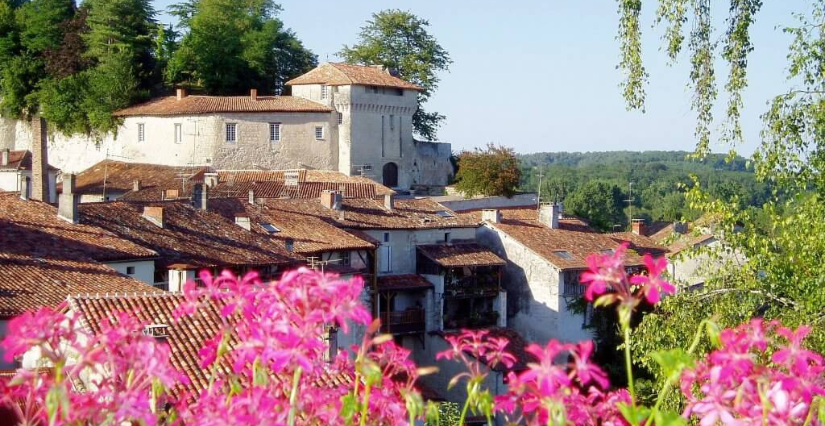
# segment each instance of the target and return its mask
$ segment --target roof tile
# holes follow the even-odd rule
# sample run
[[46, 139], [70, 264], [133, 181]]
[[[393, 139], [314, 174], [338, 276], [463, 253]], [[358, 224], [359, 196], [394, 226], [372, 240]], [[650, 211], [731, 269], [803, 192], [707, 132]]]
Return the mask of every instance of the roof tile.
[[117, 111], [112, 115], [121, 117], [132, 116], [167, 116], [224, 113], [247, 113], [300, 112], [305, 113], [309, 112], [328, 113], [333, 111], [330, 107], [298, 97], [286, 96], [260, 96], [254, 99], [249, 96], [212, 96], [190, 95], [180, 99], [175, 96], [161, 97]]
[[340, 63], [324, 63], [307, 73], [287, 82], [287, 85], [323, 84], [328, 85], [366, 85], [407, 89], [414, 90], [424, 90], [420, 87], [390, 74], [380, 67], [376, 66], [365, 66]]

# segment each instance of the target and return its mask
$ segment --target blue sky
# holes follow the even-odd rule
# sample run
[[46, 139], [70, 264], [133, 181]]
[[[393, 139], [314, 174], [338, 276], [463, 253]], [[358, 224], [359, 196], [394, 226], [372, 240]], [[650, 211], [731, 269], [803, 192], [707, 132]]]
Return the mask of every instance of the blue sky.
[[[693, 132], [695, 118], [690, 109], [691, 94], [687, 86], [688, 58], [683, 56], [678, 64], [668, 67], [666, 56], [659, 52], [661, 28], [652, 28], [656, 0], [646, 0], [642, 18], [646, 65], [650, 75], [646, 113], [626, 111], [619, 89], [618, 43], [615, 39], [617, 22], [616, 0], [511, 0], [505, 1], [471, 0], [281, 0], [283, 20], [322, 61], [337, 61], [335, 54], [343, 44], [354, 44], [360, 27], [376, 11], [391, 8], [408, 10], [430, 21], [430, 30], [455, 61], [448, 72], [442, 74], [440, 88], [426, 107], [448, 116], [438, 138], [453, 144], [453, 150], [469, 149], [493, 142], [513, 147], [520, 153], [555, 151], [654, 150], [692, 149], [695, 143]], [[809, 7], [806, 0], [767, 0], [752, 31], [755, 49], [749, 61], [749, 87], [745, 93], [743, 119], [746, 141], [738, 150], [747, 155], [759, 144], [760, 116], [766, 109], [766, 101], [787, 88], [785, 77], [787, 45], [791, 39], [775, 27], [795, 24], [792, 14]], [[727, 72], [720, 61], [716, 72], [720, 85], [720, 102], [715, 116], [723, 117], [725, 98], [723, 87]], [[717, 29], [724, 30], [727, 1], [714, 1]], [[154, 0], [156, 9], [163, 10], [176, 0]], [[714, 150], [727, 151], [728, 147], [715, 144]], [[159, 19], [169, 23], [169, 16], [161, 15]]]

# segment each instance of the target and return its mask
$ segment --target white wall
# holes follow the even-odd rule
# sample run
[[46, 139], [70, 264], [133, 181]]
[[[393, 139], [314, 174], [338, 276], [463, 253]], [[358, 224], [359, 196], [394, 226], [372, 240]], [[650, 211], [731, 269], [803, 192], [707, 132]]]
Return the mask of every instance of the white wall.
[[[32, 171], [0, 171], [0, 191], [4, 191], [19, 192], [21, 189], [22, 181], [28, 177], [30, 179], [29, 194], [31, 196], [32, 186]], [[49, 203], [57, 203], [56, 180], [57, 173], [53, 171], [49, 171]]]
[[564, 286], [562, 273], [542, 257], [502, 232], [488, 225], [478, 228], [478, 242], [489, 247], [507, 261], [502, 282], [510, 301], [507, 307], [509, 316], [508, 325], [518, 331], [528, 341], [544, 344], [552, 339], [573, 342], [592, 339], [592, 333], [584, 327], [584, 315], [571, 312], [567, 307], [567, 299], [562, 295]]
[[[155, 267], [153, 260], [144, 260], [142, 261], [116, 262], [107, 263], [108, 266], [116, 270], [120, 273], [153, 286]], [[127, 272], [130, 267], [134, 268], [134, 273], [130, 274]]]
[[[445, 233], [449, 232], [451, 240], [470, 240], [475, 238], [475, 228], [440, 228], [442, 229], [408, 230], [365, 230], [364, 232], [380, 242], [381, 246], [387, 246], [391, 248], [392, 262], [392, 271], [383, 275], [396, 274], [407, 274], [416, 273], [416, 245], [435, 244], [444, 242]], [[383, 270], [383, 260], [380, 255], [381, 249], [379, 248], [378, 274]], [[384, 242], [384, 232], [389, 233], [389, 242]]]

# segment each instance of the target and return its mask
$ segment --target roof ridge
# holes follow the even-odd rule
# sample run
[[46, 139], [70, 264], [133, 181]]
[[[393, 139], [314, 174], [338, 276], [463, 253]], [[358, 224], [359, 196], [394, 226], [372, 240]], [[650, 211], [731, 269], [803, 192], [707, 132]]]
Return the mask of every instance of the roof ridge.
[[339, 68], [338, 69], [338, 65], [349, 65], [351, 64], [339, 63], [327, 62], [325, 65], [327, 64], [331, 66], [336, 70], [336, 72], [343, 76], [350, 84], [356, 84], [352, 78], [344, 71]]

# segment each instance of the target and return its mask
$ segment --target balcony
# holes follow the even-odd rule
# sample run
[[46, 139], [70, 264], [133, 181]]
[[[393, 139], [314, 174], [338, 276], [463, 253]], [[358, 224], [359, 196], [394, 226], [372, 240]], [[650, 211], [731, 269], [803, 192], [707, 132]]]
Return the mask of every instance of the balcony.
[[380, 316], [381, 322], [381, 332], [393, 334], [401, 334], [420, 333], [425, 331], [426, 327], [425, 313], [424, 309], [416, 308], [401, 311], [381, 312]]
[[483, 273], [479, 273], [468, 276], [458, 276], [449, 272], [445, 278], [445, 297], [454, 298], [481, 297], [496, 297], [500, 290], [499, 279], [497, 274]]

